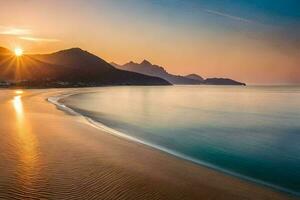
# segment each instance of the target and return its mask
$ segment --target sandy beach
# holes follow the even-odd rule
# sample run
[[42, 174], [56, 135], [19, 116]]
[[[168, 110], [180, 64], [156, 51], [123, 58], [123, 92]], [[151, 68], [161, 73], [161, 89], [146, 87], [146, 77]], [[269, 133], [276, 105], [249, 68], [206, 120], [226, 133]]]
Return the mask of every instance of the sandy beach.
[[262, 186], [227, 175], [192, 163], [175, 157], [143, 145], [117, 137], [93, 127], [82, 117], [69, 114], [57, 108], [46, 100], [49, 97], [72, 91], [72, 89], [26, 90], [22, 91], [1, 89], [0, 94], [0, 105], [1, 111], [0, 124], [0, 199], [165, 199], [273, 199], [293, 199], [293, 197]]

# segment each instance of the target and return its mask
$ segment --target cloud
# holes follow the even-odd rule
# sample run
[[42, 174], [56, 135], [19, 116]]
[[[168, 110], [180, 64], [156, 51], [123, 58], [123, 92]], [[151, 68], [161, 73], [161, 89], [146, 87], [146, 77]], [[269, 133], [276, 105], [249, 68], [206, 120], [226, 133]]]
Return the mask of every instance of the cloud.
[[210, 14], [216, 15], [219, 16], [228, 18], [233, 20], [249, 23], [255, 23], [254, 21], [244, 18], [238, 16], [230, 15], [226, 13], [221, 12], [213, 10], [205, 9], [204, 11]]
[[50, 38], [46, 38], [30, 37], [22, 36], [18, 38], [20, 39], [34, 42], [58, 42], [61, 40]]
[[27, 28], [23, 28], [10, 26], [1, 26], [0, 24], [0, 35], [11, 36], [17, 37], [18, 38], [22, 40], [25, 40], [35, 42], [56, 42], [60, 41], [60, 40], [52, 38], [46, 38], [36, 37], [32, 36], [32, 30]]
[[31, 30], [30, 29], [20, 28], [12, 27], [4, 26], [0, 26], [0, 35], [11, 35], [15, 36], [22, 35], [27, 35], [31, 34]]

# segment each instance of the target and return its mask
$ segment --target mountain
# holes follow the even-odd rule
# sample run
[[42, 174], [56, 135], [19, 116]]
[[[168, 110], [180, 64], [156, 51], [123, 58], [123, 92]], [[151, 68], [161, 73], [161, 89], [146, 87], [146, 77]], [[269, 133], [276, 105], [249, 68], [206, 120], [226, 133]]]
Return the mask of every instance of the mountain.
[[49, 54], [25, 55], [17, 57], [10, 51], [6, 48], [0, 47], [0, 82], [11, 82], [19, 86], [38, 87], [68, 87], [91, 86], [114, 85], [158, 85], [183, 84], [187, 84], [191, 85], [200, 84], [225, 85], [246, 85], [234, 80], [222, 78], [212, 78], [204, 79], [200, 76], [196, 74], [192, 74], [185, 76], [181, 76], [170, 74], [162, 67], [152, 64], [145, 59], [141, 64], [130, 62], [122, 66], [113, 63], [109, 64], [104, 60], [90, 53], [79, 48], [75, 48], [64, 50]]
[[114, 70], [114, 67], [102, 59], [90, 53], [79, 48], [73, 48], [69, 49], [56, 52], [51, 54], [33, 55], [36, 58], [42, 61], [54, 64], [57, 64], [65, 66], [71, 66], [76, 69], [79, 70], [83, 69], [88, 70], [92, 70], [94, 69], [104, 71], [102, 72], [107, 71]]
[[207, 78], [209, 79], [205, 79], [203, 83], [209, 85], [237, 85], [246, 86], [246, 84], [244, 83], [239, 82], [231, 79], [225, 78]]
[[3, 81], [16, 82], [22, 86], [51, 87], [59, 87], [90, 86], [113, 85], [171, 85], [167, 81], [157, 77], [153, 77], [137, 73], [120, 70], [115, 68], [102, 59], [90, 53], [79, 48], [75, 48], [64, 50], [50, 54], [28, 55], [24, 55], [20, 57], [16, 57], [11, 51], [0, 47], [0, 80]]
[[174, 75], [167, 72], [163, 67], [157, 65], [151, 64], [149, 61], [145, 60], [139, 64], [132, 61], [128, 63], [123, 65], [119, 65], [115, 63], [111, 63], [111, 65], [115, 66], [117, 68], [125, 70], [139, 73], [147, 75], [159, 77], [166, 80], [171, 83], [173, 84], [186, 85], [198, 85], [202, 84], [213, 85], [245, 85], [247, 84], [243, 83], [230, 79], [224, 78], [210, 78], [204, 79], [200, 76], [196, 74], [191, 74], [186, 76]]
[[203, 82], [204, 80], [202, 77], [196, 74], [188, 74], [190, 75], [186, 75], [185, 77], [190, 79], [197, 80]]
[[166, 71], [163, 67], [156, 65], [151, 64], [149, 61], [145, 60], [139, 64], [137, 63], [132, 62], [132, 61], [128, 63], [123, 65], [119, 65], [115, 63], [110, 63], [117, 68], [128, 71], [135, 72], [151, 76], [159, 77], [166, 80], [171, 83], [174, 84], [187, 84], [191, 85], [196, 84], [201, 84], [202, 81], [201, 81], [197, 79], [192, 79], [187, 77], [176, 75], [171, 74]]

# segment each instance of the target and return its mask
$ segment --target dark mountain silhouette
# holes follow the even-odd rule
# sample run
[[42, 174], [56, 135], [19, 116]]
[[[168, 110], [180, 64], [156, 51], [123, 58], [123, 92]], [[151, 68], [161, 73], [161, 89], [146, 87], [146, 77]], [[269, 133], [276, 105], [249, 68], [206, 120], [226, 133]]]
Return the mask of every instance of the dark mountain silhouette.
[[[51, 54], [33, 55], [31, 55], [42, 61], [54, 64], [57, 64], [67, 66], [72, 66], [72, 68], [81, 69], [91, 70], [95, 69], [99, 70], [106, 71], [114, 70], [114, 67], [102, 59], [90, 53], [79, 48], [73, 48], [69, 49], [56, 52]], [[101, 66], [101, 68], [98, 67]]]
[[149, 61], [145, 60], [139, 64], [137, 63], [132, 62], [132, 61], [128, 63], [123, 65], [119, 65], [115, 63], [110, 63], [117, 68], [124, 70], [135, 72], [151, 76], [159, 77], [166, 80], [171, 83], [174, 84], [190, 84], [188, 85], [195, 84], [201, 84], [202, 81], [200, 81], [196, 79], [191, 79], [183, 76], [175, 75], [168, 73], [163, 67], [156, 65], [151, 64]]
[[24, 55], [20, 57], [16, 57], [12, 52], [4, 48], [0, 48], [0, 81], [6, 81], [13, 82], [23, 86], [52, 87], [59, 87], [90, 86], [113, 85], [170, 85], [170, 83], [160, 78], [148, 76], [142, 74], [120, 70], [115, 68], [100, 58], [86, 51], [76, 48], [69, 49], [50, 54], [34, 55]]
[[190, 75], [186, 75], [185, 77], [190, 79], [197, 80], [203, 82], [204, 80], [202, 77], [196, 74], [188, 74]]
[[234, 80], [222, 78], [212, 78], [204, 79], [200, 76], [196, 74], [191, 74], [184, 77], [170, 74], [162, 67], [152, 64], [145, 59], [141, 64], [130, 62], [122, 66], [112, 63], [110, 64], [98, 57], [90, 53], [79, 48], [75, 48], [64, 50], [50, 54], [28, 55], [24, 55], [20, 57], [16, 57], [12, 52], [5, 48], [0, 47], [0, 81], [12, 82], [18, 85], [23, 86], [48, 87], [67, 87], [90, 86], [113, 85], [170, 85], [170, 83], [177, 84], [201, 84], [224, 85], [246, 85]]
[[245, 86], [247, 84], [239, 82], [231, 79], [225, 78], [209, 78], [204, 80], [204, 84], [213, 85], [241, 85]]
[[117, 68], [125, 70], [139, 73], [147, 75], [159, 77], [166, 80], [171, 83], [173, 84], [186, 85], [197, 85], [201, 84], [218, 85], [247, 85], [230, 79], [222, 78], [212, 78], [204, 79], [200, 76], [196, 74], [191, 74], [186, 76], [174, 75], [167, 72], [163, 67], [157, 65], [151, 64], [149, 61], [145, 60], [139, 64], [132, 61], [128, 63], [123, 65], [119, 65], [115, 63], [111, 63], [111, 65], [115, 66]]

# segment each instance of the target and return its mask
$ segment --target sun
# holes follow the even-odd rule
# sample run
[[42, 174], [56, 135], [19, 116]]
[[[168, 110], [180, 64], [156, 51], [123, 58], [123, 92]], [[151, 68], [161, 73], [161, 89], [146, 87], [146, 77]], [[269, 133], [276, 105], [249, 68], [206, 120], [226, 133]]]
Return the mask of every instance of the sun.
[[23, 54], [23, 49], [22, 49], [18, 47], [14, 49], [14, 52], [17, 57], [24, 55]]

